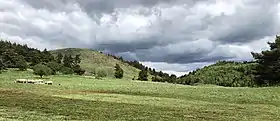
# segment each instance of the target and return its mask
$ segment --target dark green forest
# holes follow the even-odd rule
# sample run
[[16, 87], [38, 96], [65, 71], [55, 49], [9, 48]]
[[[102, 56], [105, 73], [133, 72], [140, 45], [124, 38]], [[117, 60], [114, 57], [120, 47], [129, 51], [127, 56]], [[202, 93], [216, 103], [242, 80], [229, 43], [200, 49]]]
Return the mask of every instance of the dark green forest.
[[[60, 54], [56, 57], [53, 56], [50, 52], [45, 49], [41, 51], [37, 49], [28, 47], [27, 45], [22, 45], [1, 40], [0, 43], [0, 71], [9, 68], [19, 68], [20, 71], [23, 71], [29, 68], [32, 69], [40, 71], [40, 75], [39, 73], [35, 71], [34, 74], [37, 74], [41, 76], [42, 78], [42, 75], [50, 75], [50, 74], [54, 75], [58, 73], [59, 72], [65, 74], [75, 74], [73, 73], [80, 75], [84, 74], [84, 70], [80, 68], [80, 63], [81, 61], [78, 54], [74, 58], [70, 55], [64, 55]], [[39, 66], [39, 69], [35, 68]], [[45, 71], [47, 70], [52, 70], [50, 71]]]
[[[170, 75], [161, 71], [156, 71], [155, 69], [146, 67], [137, 61], [127, 61], [120, 57], [108, 54], [107, 55], [119, 60], [141, 70], [139, 73], [137, 80], [148, 81], [149, 73], [152, 77], [152, 82], [163, 82], [170, 83], [187, 85], [208, 84], [212, 84], [221, 86], [234, 87], [250, 87], [273, 86], [278, 86], [280, 82], [280, 37], [276, 35], [275, 42], [268, 42], [270, 49], [259, 53], [253, 52], [251, 54], [254, 59], [250, 62], [246, 61], [242, 62], [226, 61], [219, 61], [212, 65], [199, 69], [192, 71], [187, 74], [180, 77], [176, 77], [176, 75]], [[26, 70], [28, 68], [32, 69], [36, 67], [41, 69], [34, 69], [39, 71], [45, 70], [51, 70], [50, 74], [57, 74], [57, 73], [82, 75], [86, 72], [78, 65], [81, 63], [80, 54], [73, 57], [70, 55], [65, 55], [59, 54], [55, 57], [46, 49], [42, 51], [34, 48], [30, 48], [26, 45], [22, 45], [0, 40], [0, 71], [9, 68], [17, 68], [22, 71]], [[115, 78], [123, 78], [123, 71], [118, 64], [115, 68]], [[46, 73], [49, 71], [46, 71], [45, 75], [49, 75]]]

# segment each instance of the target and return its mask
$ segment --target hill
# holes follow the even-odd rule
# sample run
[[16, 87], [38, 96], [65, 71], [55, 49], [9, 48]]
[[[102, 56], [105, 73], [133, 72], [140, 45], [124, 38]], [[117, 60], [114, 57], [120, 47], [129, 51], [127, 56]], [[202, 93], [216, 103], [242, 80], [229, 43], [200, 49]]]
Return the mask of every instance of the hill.
[[203, 67], [205, 68], [194, 70], [196, 71], [191, 72], [187, 75], [185, 75], [181, 77], [177, 80], [178, 83], [183, 84], [191, 85], [196, 84], [212, 84], [221, 86], [236, 87], [255, 86], [253, 72], [253, 68], [255, 67], [256, 63], [250, 62], [239, 62], [225, 61], [221, 61], [209, 66]]
[[52, 50], [49, 52], [51, 53], [55, 56], [59, 53], [63, 54], [64, 55], [70, 55], [74, 56], [80, 54], [81, 61], [80, 66], [84, 69], [85, 69], [87, 74], [92, 73], [102, 70], [107, 73], [107, 74], [109, 77], [113, 77], [114, 75], [114, 66], [117, 64], [119, 64], [124, 71], [124, 78], [127, 78], [132, 79], [134, 76], [137, 77], [140, 70], [134, 67], [130, 66], [130, 65], [112, 57], [112, 56], [107, 55], [97, 51], [88, 49], [72, 48], [68, 48], [64, 49]]

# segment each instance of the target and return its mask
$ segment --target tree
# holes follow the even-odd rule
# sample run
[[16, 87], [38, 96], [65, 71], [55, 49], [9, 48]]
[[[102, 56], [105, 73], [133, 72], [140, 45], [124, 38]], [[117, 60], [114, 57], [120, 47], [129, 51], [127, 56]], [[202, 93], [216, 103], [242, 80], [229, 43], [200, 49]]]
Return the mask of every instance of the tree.
[[157, 70], [153, 69], [152, 70], [153, 75], [156, 75], [156, 71]]
[[52, 74], [54, 75], [59, 71], [60, 71], [63, 66], [63, 65], [58, 63], [54, 61], [48, 63], [46, 64], [51, 70], [52, 68]]
[[52, 72], [52, 70], [48, 67], [42, 64], [38, 64], [33, 67], [34, 68], [33, 71], [35, 72], [32, 72], [36, 75], [39, 75], [42, 79], [43, 76], [47, 76], [51, 74]]
[[59, 52], [55, 59], [56, 62], [60, 64], [62, 63], [63, 55], [60, 53]]
[[6, 65], [0, 57], [0, 74], [2, 69], [3, 70], [6, 69]]
[[74, 63], [75, 65], [79, 65], [81, 63], [80, 54], [79, 54], [75, 56]]
[[73, 59], [71, 55], [65, 55], [63, 60], [63, 64], [65, 67], [72, 68], [73, 63]]
[[41, 56], [43, 62], [49, 63], [48, 62], [54, 61], [54, 58], [52, 54], [48, 51], [47, 51], [46, 47], [41, 54], [42, 58]]
[[67, 67], [65, 67], [63, 66], [60, 70], [61, 73], [67, 75], [73, 74], [74, 72], [71, 68]]
[[148, 73], [146, 69], [145, 70], [141, 70], [139, 73], [138, 80], [144, 81], [148, 81]]
[[74, 73], [78, 74], [79, 75], [83, 75], [85, 72], [86, 71], [79, 66], [81, 65], [74, 65], [73, 68]]
[[164, 75], [164, 74], [161, 70], [158, 75], [158, 76], [163, 77]]
[[25, 71], [28, 67], [28, 65], [26, 61], [22, 55], [18, 56], [17, 56], [15, 61], [15, 65], [18, 69], [19, 68], [20, 71]]
[[172, 74], [169, 79], [169, 83], [176, 83], [176, 80], [177, 76], [173, 74]]
[[33, 51], [31, 52], [30, 53], [30, 58], [31, 66], [33, 66], [39, 64], [41, 62], [42, 62], [40, 57], [40, 53], [37, 51]]
[[80, 54], [79, 54], [74, 57], [76, 58], [71, 59], [72, 58], [70, 55], [70, 60], [71, 60], [72, 66], [71, 66], [74, 71], [74, 73], [78, 74], [79, 75], [83, 75], [85, 72], [85, 70], [81, 68], [79, 64], [81, 63]]
[[276, 85], [280, 84], [280, 36], [276, 36], [275, 42], [270, 43], [269, 41], [268, 43], [270, 47], [270, 50], [263, 51], [260, 53], [253, 53], [252, 51], [252, 54], [255, 60], [258, 64], [254, 70], [255, 70], [254, 74], [255, 74], [256, 83], [259, 85], [266, 85], [264, 86]]
[[115, 77], [120, 79], [123, 78], [124, 71], [123, 70], [118, 63], [117, 65], [116, 63], [115, 68]]

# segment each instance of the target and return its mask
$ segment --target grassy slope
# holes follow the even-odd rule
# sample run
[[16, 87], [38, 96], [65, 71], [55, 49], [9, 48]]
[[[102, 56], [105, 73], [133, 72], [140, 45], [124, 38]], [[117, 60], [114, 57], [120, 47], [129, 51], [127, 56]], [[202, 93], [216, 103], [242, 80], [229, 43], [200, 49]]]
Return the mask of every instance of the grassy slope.
[[213, 86], [199, 86], [195, 87], [161, 83], [144, 82], [106, 79], [107, 80], [98, 80], [89, 78], [74, 76], [51, 76], [50, 79], [54, 81], [54, 85], [51, 86], [45, 85], [15, 84], [11, 81], [17, 78], [34, 78], [30, 72], [20, 72], [11, 71], [0, 74], [0, 120], [89, 120], [156, 120], [154, 121], [164, 120], [168, 121], [172, 120], [176, 121], [185, 120], [195, 120], [200, 121], [204, 120], [211, 121], [229, 121], [234, 120], [238, 121], [247, 120], [261, 121], [280, 120], [280, 92], [280, 88], [276, 87], [264, 88], [229, 88]]
[[126, 79], [127, 78], [131, 79], [135, 76], [137, 77], [140, 70], [137, 69], [127, 64], [108, 56], [100, 53], [96, 51], [87, 49], [82, 49], [73, 48], [69, 49], [64, 49], [54, 50], [50, 52], [55, 55], [58, 53], [75, 55], [80, 54], [81, 54], [81, 60], [82, 58], [81, 67], [84, 68], [87, 72], [91, 72], [95, 69], [97, 71], [101, 69], [101, 70], [105, 70], [108, 74], [108, 75], [112, 77], [114, 74], [114, 67], [116, 63], [120, 64], [120, 65], [124, 71], [124, 75]]
[[195, 73], [183, 78], [189, 78], [189, 76], [191, 80], [198, 80], [200, 81], [196, 83], [213, 84], [225, 86], [227, 85], [222, 85], [228, 83], [233, 85], [230, 86], [250, 86], [251, 82], [252, 84], [253, 82], [252, 68], [254, 67], [255, 63], [249, 63], [245, 64], [239, 63], [227, 63], [225, 64], [214, 64], [203, 68], [196, 71]]

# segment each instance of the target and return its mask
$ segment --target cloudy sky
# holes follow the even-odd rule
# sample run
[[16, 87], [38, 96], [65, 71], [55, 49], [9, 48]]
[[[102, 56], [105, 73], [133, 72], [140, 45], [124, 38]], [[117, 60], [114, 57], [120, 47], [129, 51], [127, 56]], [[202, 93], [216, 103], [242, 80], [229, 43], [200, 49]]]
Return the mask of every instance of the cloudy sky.
[[218, 60], [252, 60], [250, 52], [254, 51], [258, 52], [267, 48], [266, 41], [273, 41], [276, 35], [280, 33], [280, 0], [0, 0], [0, 38], [24, 44], [41, 49], [45, 48], [52, 49], [73, 47], [78, 48], [89, 48], [107, 52], [118, 55], [130, 60], [138, 60], [151, 67], [180, 75], [192, 70], [212, 63]]

